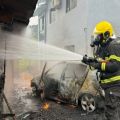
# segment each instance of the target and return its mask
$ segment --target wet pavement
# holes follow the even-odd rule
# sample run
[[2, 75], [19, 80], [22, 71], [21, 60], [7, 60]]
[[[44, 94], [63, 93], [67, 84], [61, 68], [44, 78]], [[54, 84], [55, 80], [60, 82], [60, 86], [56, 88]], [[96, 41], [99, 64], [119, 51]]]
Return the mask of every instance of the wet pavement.
[[[18, 116], [25, 113], [29, 115], [29, 112], [31, 115], [29, 117], [30, 120], [61, 120], [72, 120], [76, 118], [76, 120], [80, 118], [80, 112], [79, 108], [74, 108], [74, 106], [62, 105], [58, 103], [52, 101], [48, 101], [48, 100], [44, 102], [41, 102], [40, 98], [33, 96], [30, 88], [24, 87], [17, 83], [15, 83], [14, 95], [13, 96], [11, 105], [13, 109], [13, 110], [16, 114]], [[46, 103], [50, 106], [46, 109], [45, 107], [44, 109], [44, 104]], [[27, 120], [27, 118], [25, 119]]]
[[[42, 102], [39, 97], [36, 97], [32, 95], [32, 91], [30, 87], [30, 81], [21, 81], [16, 80], [15, 82], [14, 80], [14, 85], [13, 96], [11, 96], [11, 103], [10, 103], [13, 110], [17, 117], [17, 120], [97, 120], [99, 120], [95, 118], [99, 118], [98, 115], [99, 114], [92, 114], [94, 113], [87, 114], [83, 111], [80, 110], [82, 109], [74, 106], [68, 105], [62, 105], [59, 103], [51, 101], [48, 101]], [[44, 105], [46, 102], [48, 106], [46, 108]], [[22, 119], [21, 118], [22, 116]]]
[[[82, 111], [80, 107], [76, 107], [71, 105], [64, 105], [54, 101], [55, 102], [47, 100], [43, 102], [41, 101], [39, 97], [35, 97], [32, 93], [32, 91], [30, 85], [30, 79], [23, 79], [25, 80], [19, 79], [15, 79], [14, 82], [13, 87], [12, 94], [9, 98], [11, 99], [9, 101], [12, 108], [17, 117], [17, 120], [108, 120], [104, 118], [103, 111], [100, 113], [97, 112], [99, 111], [96, 111], [92, 113], [88, 113], [88, 114], [83, 111]], [[13, 120], [11, 119], [6, 119], [9, 120]]]

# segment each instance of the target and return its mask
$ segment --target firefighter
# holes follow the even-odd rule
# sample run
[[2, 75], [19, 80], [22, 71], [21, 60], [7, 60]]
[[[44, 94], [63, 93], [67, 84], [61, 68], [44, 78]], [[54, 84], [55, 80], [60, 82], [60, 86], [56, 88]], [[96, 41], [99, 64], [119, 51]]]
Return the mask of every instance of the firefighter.
[[111, 120], [115, 119], [116, 120], [120, 120], [119, 116], [120, 112], [118, 109], [120, 107], [118, 107], [120, 99], [120, 39], [116, 38], [114, 32], [113, 28], [110, 22], [106, 21], [101, 21], [96, 25], [94, 30], [93, 33], [94, 37], [94, 41], [91, 43], [91, 47], [97, 48], [96, 49], [93, 54], [95, 56], [93, 57], [88, 57], [86, 54], [83, 58], [82, 62], [91, 66], [96, 69], [100, 73], [99, 76], [100, 80], [99, 82], [101, 87], [104, 89], [105, 93], [105, 104], [104, 108], [105, 112], [105, 116], [107, 120]]

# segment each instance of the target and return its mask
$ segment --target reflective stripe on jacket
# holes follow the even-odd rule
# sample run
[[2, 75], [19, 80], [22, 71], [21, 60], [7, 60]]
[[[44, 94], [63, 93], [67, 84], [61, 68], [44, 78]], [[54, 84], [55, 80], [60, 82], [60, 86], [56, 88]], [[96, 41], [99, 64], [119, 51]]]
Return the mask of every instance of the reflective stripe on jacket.
[[119, 57], [115, 55], [109, 55], [111, 56], [107, 59], [110, 60], [115, 60], [119, 62], [120, 62], [120, 57]]
[[107, 44], [102, 45], [97, 48], [96, 55], [106, 61], [101, 62], [101, 65], [99, 69], [100, 71], [100, 80], [101, 78], [100, 83], [104, 85], [105, 85], [105, 84], [109, 86], [109, 84], [120, 83], [120, 39], [116, 39], [118, 38], [114, 39], [110, 39]]
[[116, 76], [106, 79], [100, 81], [102, 85], [103, 84], [107, 83], [105, 84], [110, 83], [120, 81], [120, 76]]
[[[106, 79], [102, 79], [100, 82], [102, 83], [100, 84], [106, 84], [110, 83], [119, 82], [120, 80], [120, 75], [118, 70], [118, 74], [114, 75], [113, 75], [110, 77]], [[120, 62], [120, 57], [119, 57], [115, 55], [110, 55], [108, 59], [106, 60], [114, 60], [118, 62]], [[106, 63], [104, 61], [101, 65], [101, 70], [106, 71]], [[117, 66], [113, 66], [116, 67], [117, 70]], [[118, 66], [119, 66], [119, 65], [118, 64]], [[112, 67], [112, 69], [113, 69], [113, 68]]]

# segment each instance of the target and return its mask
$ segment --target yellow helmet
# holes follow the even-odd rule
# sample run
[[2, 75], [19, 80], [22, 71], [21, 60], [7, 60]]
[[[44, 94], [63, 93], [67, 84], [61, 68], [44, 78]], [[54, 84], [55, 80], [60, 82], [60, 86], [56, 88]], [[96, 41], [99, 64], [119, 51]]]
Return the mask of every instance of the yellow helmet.
[[110, 37], [111, 36], [114, 34], [113, 28], [111, 24], [112, 23], [110, 23], [107, 21], [102, 21], [98, 23], [95, 28], [93, 32], [94, 36], [96, 33], [96, 35], [100, 34], [104, 34], [105, 32], [109, 32]]

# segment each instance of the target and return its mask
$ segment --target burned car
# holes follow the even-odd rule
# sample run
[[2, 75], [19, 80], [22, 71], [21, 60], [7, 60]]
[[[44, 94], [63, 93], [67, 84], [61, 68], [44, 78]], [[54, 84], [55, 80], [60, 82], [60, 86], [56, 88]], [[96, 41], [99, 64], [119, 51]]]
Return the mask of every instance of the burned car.
[[95, 77], [95, 74], [90, 71], [88, 66], [77, 62], [60, 62], [62, 63], [58, 63], [50, 68], [46, 70], [47, 66], [46, 63], [44, 67], [41, 75], [36, 77], [32, 79], [31, 84], [31, 88], [32, 86], [33, 93], [41, 97], [41, 99], [47, 98], [48, 99], [54, 100], [62, 103], [71, 104], [79, 106], [82, 106], [83, 110], [88, 111], [86, 112], [91, 112], [95, 110], [98, 102], [98, 99], [99, 101], [102, 95], [103, 97], [103, 91], [99, 85]]

